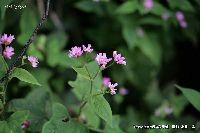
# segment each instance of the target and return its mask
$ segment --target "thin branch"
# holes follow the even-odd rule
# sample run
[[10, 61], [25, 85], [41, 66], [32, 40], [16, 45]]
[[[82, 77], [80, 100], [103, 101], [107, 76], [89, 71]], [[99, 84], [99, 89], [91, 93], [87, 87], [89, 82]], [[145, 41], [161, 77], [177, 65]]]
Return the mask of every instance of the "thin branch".
[[0, 83], [2, 83], [6, 80], [7, 80], [11, 72], [16, 65], [19, 60], [21, 60], [21, 59], [27, 50], [30, 45], [34, 40], [37, 34], [43, 23], [44, 23], [48, 16], [49, 12], [49, 6], [50, 0], [47, 0], [46, 10], [45, 11], [42, 18], [39, 23], [36, 27], [32, 34], [28, 40], [25, 44], [24, 47], [23, 47], [21, 52], [15, 60], [9, 67], [5, 75], [5, 76], [0, 79]]
[[79, 110], [78, 117], [81, 115], [82, 111], [82, 110], [86, 104], [87, 102], [88, 101], [84, 101], [83, 104], [82, 102]]
[[95, 79], [101, 70], [101, 67], [99, 65], [99, 69], [93, 78], [94, 79]]

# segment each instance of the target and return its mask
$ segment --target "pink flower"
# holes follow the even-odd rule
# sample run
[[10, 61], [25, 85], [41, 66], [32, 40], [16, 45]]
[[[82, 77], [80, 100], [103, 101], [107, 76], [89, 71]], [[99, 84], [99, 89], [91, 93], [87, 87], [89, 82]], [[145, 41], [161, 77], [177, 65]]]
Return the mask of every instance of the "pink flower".
[[83, 49], [83, 51], [90, 53], [94, 50], [91, 48], [91, 44], [88, 44], [88, 47], [85, 47], [85, 45], [82, 45]]
[[182, 13], [184, 12], [178, 11], [176, 13], [176, 18], [179, 22], [184, 20], [185, 18], [184, 14]]
[[168, 106], [167, 105], [164, 109], [164, 112], [168, 115], [169, 115], [173, 113], [173, 108], [172, 108]]
[[185, 17], [183, 13], [184, 12], [178, 11], [176, 13], [176, 18], [182, 28], [187, 28], [187, 23], [185, 19]]
[[36, 68], [37, 67], [39, 62], [37, 57], [32, 56], [28, 56], [28, 61], [31, 63], [32, 67]]
[[113, 51], [113, 54], [114, 60], [117, 64], [121, 64], [126, 65], [125, 57], [121, 57], [123, 56], [121, 54], [117, 54], [117, 51]]
[[180, 21], [180, 26], [183, 28], [187, 28], [187, 22], [185, 21]]
[[26, 120], [21, 124], [21, 128], [24, 129], [25, 129], [29, 128], [30, 124], [30, 121]]
[[107, 64], [109, 62], [113, 59], [111, 58], [107, 58], [106, 53], [99, 53], [98, 55], [97, 53], [96, 60], [99, 66], [100, 64], [102, 68], [106, 68], [105, 67]]
[[120, 88], [119, 91], [120, 94], [122, 95], [126, 95], [130, 92], [125, 88]]
[[145, 9], [150, 10], [152, 9], [154, 4], [153, 1], [154, 0], [144, 0], [143, 4], [145, 8]]
[[11, 59], [11, 58], [14, 54], [14, 48], [7, 46], [3, 52], [3, 56], [6, 58]]
[[109, 77], [103, 77], [103, 83], [105, 87], [108, 87], [109, 83], [111, 80]]
[[0, 37], [0, 43], [7, 45], [9, 45], [15, 38], [13, 37], [15, 36], [10, 34], [9, 36], [6, 34], [4, 34], [4, 35]]
[[113, 84], [112, 85], [110, 81], [108, 86], [110, 90], [110, 94], [112, 95], [116, 94], [116, 90], [118, 90], [114, 88], [119, 85], [117, 83]]
[[82, 49], [81, 48], [81, 47], [74, 46], [76, 47], [72, 47], [70, 51], [69, 49], [69, 57], [75, 57], [76, 58], [82, 55], [83, 53]]

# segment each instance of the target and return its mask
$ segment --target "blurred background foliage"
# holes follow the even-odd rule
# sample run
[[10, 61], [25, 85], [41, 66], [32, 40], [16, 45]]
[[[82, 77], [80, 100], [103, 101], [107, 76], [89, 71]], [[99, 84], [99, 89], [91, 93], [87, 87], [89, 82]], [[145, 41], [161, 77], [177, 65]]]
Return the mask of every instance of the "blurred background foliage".
[[[112, 97], [107, 97], [112, 108], [113, 114], [119, 114], [120, 117], [115, 116], [123, 131], [131, 133], [140, 131], [134, 129], [132, 125], [147, 124], [186, 124], [193, 125], [198, 121], [199, 113], [190, 105], [186, 99], [173, 85], [178, 83], [182, 86], [199, 89], [200, 85], [198, 80], [199, 72], [199, 68], [198, 61], [200, 56], [199, 45], [200, 20], [199, 16], [200, 8], [200, 0], [154, 0], [154, 5], [152, 9], [147, 11], [143, 5], [143, 0], [51, 0], [50, 12], [48, 20], [40, 31], [34, 42], [28, 50], [27, 54], [37, 56], [40, 62], [39, 68], [35, 69], [27, 67], [35, 76], [42, 85], [41, 87], [27, 85], [27, 84], [14, 79], [9, 85], [8, 90], [8, 98], [11, 104], [19, 100], [12, 100], [19, 98], [28, 104], [30, 102], [34, 109], [33, 118], [36, 119], [31, 128], [36, 132], [40, 132], [43, 124], [47, 119], [49, 114], [48, 107], [50, 101], [57, 101], [64, 104], [68, 109], [73, 111], [79, 103], [77, 99], [73, 94], [68, 82], [75, 80], [76, 74], [70, 67], [71, 65], [76, 66], [77, 62], [69, 58], [67, 54], [67, 50], [74, 45], [91, 44], [97, 52], [106, 51], [111, 56], [111, 51], [116, 50], [120, 51], [127, 58], [127, 65], [123, 67], [114, 66], [103, 72], [103, 76], [109, 76], [122, 87], [128, 88], [129, 92], [125, 97], [119, 94]], [[44, 9], [44, 4], [42, 0], [0, 0], [0, 9], [0, 34], [7, 33], [15, 35], [16, 39], [13, 44], [16, 52], [15, 56], [19, 53], [22, 47], [31, 34], [38, 23]], [[187, 28], [182, 28], [176, 19], [175, 15], [177, 11], [183, 11], [187, 24]], [[21, 9], [5, 8], [5, 5], [15, 5], [26, 5], [26, 8]], [[10, 111], [21, 108], [29, 109], [28, 106], [18, 107], [11, 107]], [[158, 130], [155, 132], [173, 132], [169, 130]], [[154, 132], [154, 130], [144, 130], [149, 133]], [[107, 129], [107, 133], [112, 133], [112, 130]], [[183, 133], [182, 129], [176, 131], [179, 132]], [[184, 130], [186, 132], [192, 129]], [[168, 17], [164, 18], [167, 13]], [[44, 106], [47, 109], [43, 110]]]

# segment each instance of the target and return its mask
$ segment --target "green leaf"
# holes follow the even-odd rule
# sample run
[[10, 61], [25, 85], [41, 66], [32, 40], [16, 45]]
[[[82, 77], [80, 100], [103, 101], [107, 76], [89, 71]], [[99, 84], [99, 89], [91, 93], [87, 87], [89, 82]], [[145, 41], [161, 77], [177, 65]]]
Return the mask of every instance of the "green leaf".
[[41, 86], [35, 78], [36, 77], [32, 77], [34, 76], [27, 71], [27, 70], [20, 68], [15, 68], [13, 71], [11, 78], [12, 76], [12, 78], [15, 77], [22, 81], [33, 84]]
[[[87, 74], [86, 68], [75, 68], [74, 66], [74, 69], [78, 72], [77, 77], [75, 81], [69, 81], [69, 85], [73, 87], [75, 89], [73, 90], [77, 97], [80, 99], [86, 96], [89, 96], [90, 94], [90, 89], [91, 83], [92, 81], [90, 80], [89, 79], [88, 72]], [[93, 80], [92, 94], [95, 94], [100, 92], [101, 91], [102, 83], [101, 77], [101, 73], [100, 72], [94, 80]], [[90, 75], [93, 77], [96, 75], [99, 70], [99, 67], [96, 62], [91, 62], [86, 65], [88, 69]]]
[[52, 71], [49, 70], [44, 68], [36, 68], [38, 69], [34, 70], [31, 72], [34, 76], [35, 77], [39, 77], [40, 84], [42, 84], [42, 87], [45, 86], [43, 87], [48, 86], [49, 88], [49, 82], [48, 82], [50, 78], [52, 75]]
[[200, 103], [199, 105], [200, 97], [200, 93], [197, 91], [192, 89], [186, 88], [184, 88], [180, 86], [176, 85], [176, 86], [183, 94], [194, 107], [199, 111], [200, 111]]
[[28, 115], [29, 115], [28, 111], [18, 111], [16, 112], [10, 116], [8, 120], [8, 124], [10, 129], [10, 132], [16, 133], [14, 132], [19, 133], [24, 133], [23, 129], [21, 127], [22, 122], [28, 119]]
[[36, 39], [33, 43], [33, 44], [29, 46], [28, 51], [27, 50], [28, 55], [30, 55], [38, 57], [39, 60], [42, 61], [44, 60], [44, 57], [42, 53], [43, 52], [46, 50], [45, 43], [46, 45], [46, 36], [44, 35], [38, 35]]
[[36, 16], [35, 12], [33, 8], [26, 8], [25, 10], [24, 8], [20, 21], [20, 28], [21, 32], [20, 37], [19, 35], [17, 39], [20, 44], [24, 44], [31, 35], [36, 26], [38, 22], [38, 20]]
[[133, 25], [129, 25], [127, 24], [123, 26], [122, 33], [125, 40], [128, 45], [128, 47], [132, 49], [133, 48], [137, 45], [138, 38], [136, 32], [136, 27]]
[[2, 100], [0, 98], [0, 113], [4, 107]]
[[121, 21], [122, 27], [122, 35], [127, 44], [130, 49], [132, 49], [136, 47], [138, 43], [138, 41], [140, 38], [141, 37], [137, 34], [136, 30], [137, 32], [138, 24], [138, 19], [136, 19], [132, 17], [130, 16], [132, 15], [126, 15], [128, 16], [123, 16], [119, 18], [120, 23]]
[[54, 133], [52, 132], [59, 133], [66, 133], [66, 131], [70, 133], [88, 133], [87, 127], [86, 129], [82, 124], [81, 124], [73, 120], [71, 120], [71, 119], [68, 113], [67, 114], [67, 109], [63, 105], [58, 103], [54, 103], [53, 106], [53, 114], [50, 120], [51, 121], [46, 122], [43, 127], [42, 133]]
[[0, 55], [0, 78], [3, 77], [6, 72], [8, 67], [3, 57]]
[[90, 76], [92, 78], [94, 78], [99, 71], [100, 68], [99, 67], [95, 61], [94, 61], [92, 62], [91, 62], [85, 65], [86, 66], [81, 68], [73, 67], [72, 67], [76, 72], [85, 78], [90, 80]]
[[41, 89], [35, 89], [24, 99], [15, 99], [9, 102], [8, 112], [27, 110], [30, 112], [28, 119], [29, 120], [31, 124], [30, 127], [31, 131], [35, 132], [39, 132], [42, 130], [42, 126], [47, 120], [49, 116], [51, 109], [51, 102], [50, 95], [48, 92]]
[[151, 36], [149, 36], [145, 35], [140, 41], [138, 46], [141, 50], [151, 61], [154, 65], [159, 66], [161, 62], [161, 49], [159, 44], [158, 44], [156, 39], [155, 39]]
[[[73, 91], [79, 100], [88, 96], [90, 96], [90, 91], [91, 81], [78, 74], [76, 80], [74, 81], [69, 81], [69, 84], [72, 88], [73, 86]], [[100, 92], [100, 86], [98, 85], [100, 81], [101, 83], [101, 80], [99, 77], [94, 81], [92, 89], [92, 94], [95, 94]]]
[[11, 133], [9, 131], [9, 127], [6, 121], [0, 121], [0, 133]]
[[27, 120], [29, 114], [28, 111], [18, 111], [14, 113], [7, 119], [9, 120], [5, 121], [0, 121], [0, 133], [24, 133], [23, 129], [21, 127], [21, 123], [22, 125], [23, 121]]
[[138, 7], [138, 3], [139, 4], [137, 0], [133, 0], [131, 1], [127, 1], [125, 2], [117, 8], [116, 13], [119, 14], [127, 14], [132, 13], [136, 11]]
[[1, 19], [3, 19], [5, 15], [6, 9], [5, 5], [6, 7], [8, 5], [14, 0], [1, 0], [0, 3], [0, 14], [1, 12], [0, 16], [1, 14]]
[[113, 72], [113, 77], [116, 77], [115, 81], [116, 80], [118, 80], [118, 78], [126, 79], [133, 85], [138, 87], [135, 88], [140, 89], [144, 89], [145, 92], [147, 88], [148, 88], [155, 78], [156, 72], [157, 71], [155, 66], [151, 61], [140, 49], [136, 48], [132, 50], [128, 50], [125, 48], [120, 49], [120, 50], [122, 54], [123, 53], [128, 63], [124, 68], [123, 71], [120, 69], [115, 70], [115, 72]]
[[99, 95], [97, 96], [93, 96], [89, 101], [90, 106], [98, 116], [104, 120], [108, 125], [112, 127], [112, 113], [111, 108], [109, 104], [103, 96]]
[[54, 103], [52, 108], [53, 110], [53, 117], [52, 115], [51, 120], [53, 120], [58, 121], [56, 120], [61, 121], [64, 119], [70, 119], [70, 117], [65, 106], [59, 103]]
[[154, 25], [158, 26], [162, 25], [163, 22], [164, 21], [159, 18], [155, 16], [147, 16], [145, 17], [140, 19], [139, 22], [141, 25], [148, 25], [146, 24], [150, 25]]
[[155, 14], [156, 15], [160, 16], [165, 12], [168, 10], [163, 6], [160, 4], [156, 2], [154, 2], [154, 5], [152, 9], [151, 8], [151, 13]]
[[87, 120], [87, 124], [90, 128], [91, 127], [98, 129], [100, 124], [100, 118], [96, 115], [94, 111], [90, 106], [88, 103], [87, 103], [82, 110], [82, 114], [81, 115], [85, 116], [86, 122]]
[[195, 10], [193, 6], [192, 6], [188, 0], [183, 0], [185, 1], [181, 0], [170, 0], [169, 3], [170, 7], [174, 9], [178, 8], [179, 9], [183, 10], [184, 11], [189, 11], [193, 12]]
[[67, 57], [68, 56], [66, 52], [62, 52], [63, 47], [64, 48], [67, 41], [67, 36], [63, 33], [58, 33], [54, 34], [50, 34], [52, 35], [48, 36], [47, 41], [47, 46], [46, 50], [47, 56], [47, 62], [50, 66], [55, 67], [57, 65], [66, 66], [64, 67], [68, 66], [68, 62], [66, 61]]
[[[0, 19], [0, 26], [1, 24], [0, 28], [0, 32], [1, 34], [4, 29], [5, 27], [5, 21], [1, 20], [1, 17]], [[0, 17], [1, 15], [1, 10], [0, 12]]]
[[173, 114], [178, 117], [179, 116], [181, 115], [184, 110], [187, 104], [188, 105], [189, 104], [188, 100], [182, 95], [178, 96], [174, 96], [172, 99], [171, 97], [171, 103], [173, 110]]
[[[93, 61], [87, 64], [86, 65], [90, 75], [92, 75], [90, 76], [94, 78], [98, 72], [100, 68], [99, 67], [97, 63], [95, 62], [97, 61]], [[101, 74], [100, 72], [97, 76], [97, 77], [101, 75]]]
[[125, 133], [120, 129], [119, 125], [120, 121], [120, 116], [115, 116], [111, 117], [114, 119], [112, 119], [113, 127], [111, 127], [108, 125], [105, 126], [104, 132], [107, 133]]
[[94, 2], [89, 0], [84, 0], [86, 1], [80, 1], [75, 4], [75, 6], [76, 8], [85, 12], [95, 12], [97, 14], [103, 14], [103, 10], [99, 3], [98, 2]]
[[89, 80], [90, 80], [89, 74], [88, 73], [85, 67], [84, 68], [80, 68], [72, 67], [76, 72], [85, 78]]

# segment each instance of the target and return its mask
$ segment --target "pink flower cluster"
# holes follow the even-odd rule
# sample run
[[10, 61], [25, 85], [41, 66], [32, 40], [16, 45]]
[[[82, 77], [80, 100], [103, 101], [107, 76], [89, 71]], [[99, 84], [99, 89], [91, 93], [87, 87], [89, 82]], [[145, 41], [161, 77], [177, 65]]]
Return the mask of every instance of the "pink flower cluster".
[[[85, 45], [81, 45], [83, 46], [81, 47], [76, 46], [71, 48], [71, 50], [69, 50], [69, 54], [68, 54], [71, 59], [71, 57], [75, 58], [80, 57], [84, 52], [89, 53], [90, 53], [94, 50], [91, 48], [91, 44], [88, 44], [87, 48]], [[83, 51], [82, 49], [83, 47]]]
[[[94, 50], [91, 48], [91, 44], [88, 44], [87, 48], [85, 45], [81, 45], [83, 46], [81, 47], [76, 46], [71, 48], [71, 50], [69, 50], [69, 53], [68, 55], [71, 59], [71, 57], [76, 58], [80, 57], [84, 52], [89, 53], [90, 53]], [[113, 58], [108, 58], [106, 54], [107, 53], [98, 53], [96, 56], [95, 61], [96, 59], [97, 64], [101, 66], [101, 68], [104, 68], [102, 69], [106, 68], [106, 66], [112, 59]], [[117, 54], [117, 51], [113, 51], [113, 55], [114, 61], [118, 64], [126, 65], [125, 56], [124, 58], [121, 54]]]
[[10, 45], [15, 38], [13, 37], [15, 36], [10, 34], [9, 37], [7, 34], [3, 34], [5, 35], [0, 36], [0, 45], [2, 45], [3, 50], [3, 54], [4, 58], [11, 59], [11, 58], [14, 54], [14, 48], [10, 46], [7, 45]]
[[178, 11], [176, 13], [176, 18], [182, 28], [187, 28], [187, 23], [185, 19], [185, 17], [183, 13], [184, 12]]
[[110, 81], [108, 86], [110, 90], [110, 94], [112, 95], [116, 94], [116, 90], [118, 90], [114, 88], [119, 85], [117, 83], [111, 84], [111, 83]]
[[88, 52], [86, 53], [90, 53], [94, 50], [91, 48], [91, 44], [88, 44], [88, 47], [85, 47], [85, 45], [82, 45], [83, 49], [83, 51]]
[[111, 80], [109, 77], [103, 77], [103, 85], [106, 87], [108, 87], [109, 83]]
[[[113, 60], [112, 58], [108, 58], [106, 54], [107, 53], [99, 53], [97, 54], [95, 59], [97, 63], [101, 68], [105, 69], [107, 64], [111, 61], [114, 60], [114, 63], [115, 61], [117, 65], [118, 64], [126, 65], [125, 57], [124, 57], [119, 53], [116, 52], [118, 51], [113, 51]], [[70, 49], [68, 55], [70, 58], [74, 57], [72, 58], [77, 58], [81, 56], [84, 52], [89, 53], [90, 53], [94, 50], [91, 48], [91, 44], [88, 44], [88, 46], [82, 45], [82, 47], [75, 46]], [[104, 86], [109, 88], [110, 90], [110, 94], [112, 95], [116, 94], [116, 90], [118, 90], [114, 88], [119, 85], [116, 83], [112, 84], [110, 81], [112, 80], [108, 77], [104, 77], [103, 80], [103, 82]], [[125, 90], [121, 90], [123, 96], [124, 95], [128, 93], [129, 92]]]
[[14, 35], [9, 34], [11, 35], [8, 36], [7, 34], [5, 34], [1, 36], [0, 39], [0, 44], [5, 44], [6, 46], [11, 44], [14, 39], [15, 39]]
[[36, 68], [37, 67], [39, 62], [37, 57], [32, 56], [28, 56], [28, 61], [31, 63], [32, 67]]
[[13, 47], [7, 46], [3, 52], [3, 56], [8, 59], [12, 59], [11, 58], [14, 54], [14, 48]]
[[[108, 77], [103, 77], [103, 84], [104, 86], [109, 88], [110, 94], [112, 95], [116, 94], [116, 90], [118, 89], [114, 88], [119, 85], [117, 83], [113, 84], [111, 83], [111, 79]], [[127, 89], [125, 88], [120, 88], [119, 91], [120, 94], [123, 95], [127, 95], [129, 93]]]
[[121, 54], [117, 54], [117, 51], [113, 51], [113, 54], [114, 60], [117, 64], [121, 64], [126, 65], [125, 57], [121, 57], [123, 56]]
[[155, 116], [161, 116], [161, 114], [170, 115], [174, 112], [173, 108], [171, 106], [167, 105], [166, 104], [163, 108], [162, 106], [156, 109], [154, 113]]
[[[11, 35], [9, 35], [5, 34], [1, 36], [0, 37], [0, 45], [1, 45], [3, 49], [3, 53], [2, 53], [4, 57], [4, 58], [11, 59], [11, 58], [14, 54], [14, 48], [10, 46], [7, 45], [10, 45], [12, 43], [15, 38], [14, 35], [9, 34]], [[37, 57], [29, 56], [28, 55], [28, 60], [34, 68], [37, 67], [39, 62], [38, 61]]]
[[146, 10], [151, 10], [153, 8], [154, 4], [153, 0], [144, 0], [143, 3], [144, 6]]
[[[99, 53], [98, 55], [97, 53], [96, 59], [97, 63], [102, 67], [100, 68], [106, 68], [107, 63], [111, 61], [113, 59], [111, 58], [107, 58], [106, 53]], [[124, 58], [121, 54], [117, 54], [117, 51], [113, 51], [113, 55], [114, 61], [118, 64], [126, 65], [125, 56]]]
[[97, 54], [97, 55], [95, 59], [99, 66], [100, 64], [102, 68], [105, 68], [108, 62], [109, 62], [113, 59], [111, 58], [107, 58], [106, 53], [101, 53]]

